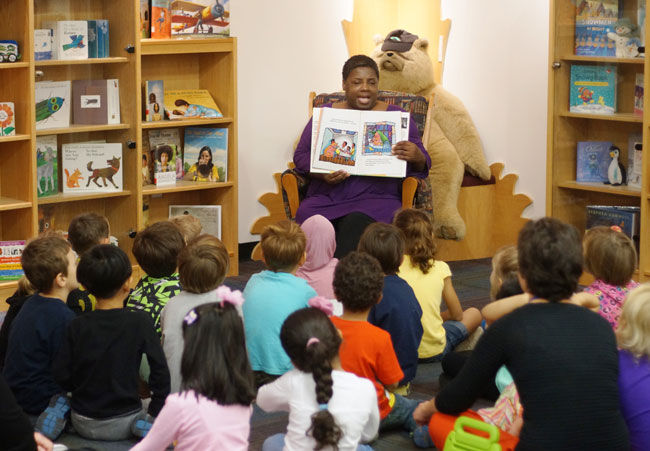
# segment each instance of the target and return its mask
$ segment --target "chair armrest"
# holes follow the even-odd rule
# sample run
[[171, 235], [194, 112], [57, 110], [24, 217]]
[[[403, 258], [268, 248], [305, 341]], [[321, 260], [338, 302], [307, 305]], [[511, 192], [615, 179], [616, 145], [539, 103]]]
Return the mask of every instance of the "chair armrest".
[[414, 177], [408, 177], [403, 180], [402, 187], [402, 208], [407, 209], [412, 208], [415, 194], [418, 187], [418, 180]]
[[297, 179], [295, 174], [291, 172], [285, 172], [281, 178], [282, 186], [286, 194], [289, 205], [291, 219], [295, 218], [300, 201], [298, 191], [298, 184]]

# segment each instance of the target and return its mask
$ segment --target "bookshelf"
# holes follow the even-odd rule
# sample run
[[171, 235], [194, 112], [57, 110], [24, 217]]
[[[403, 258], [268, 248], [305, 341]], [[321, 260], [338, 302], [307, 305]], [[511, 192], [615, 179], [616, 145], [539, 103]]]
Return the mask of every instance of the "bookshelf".
[[[576, 5], [580, 3], [570, 0], [550, 0], [550, 11], [547, 161], [546, 214], [573, 224], [583, 233], [586, 222], [586, 206], [591, 204], [639, 206], [641, 211], [639, 261], [639, 268], [634, 278], [643, 281], [650, 280], [650, 234], [648, 217], [650, 213], [650, 172], [647, 168], [650, 162], [650, 114], [634, 115], [634, 96], [635, 74], [644, 73], [644, 86], [650, 86], [648, 58], [625, 58], [590, 56], [579, 56], [574, 54]], [[611, 141], [622, 150], [620, 160], [627, 169], [628, 155], [628, 137], [634, 133], [643, 133], [643, 156], [642, 185], [640, 190], [624, 186], [612, 186], [596, 183], [581, 183], [576, 181], [576, 149], [578, 141]], [[617, 109], [614, 115], [599, 115], [569, 112], [569, 93], [571, 64], [616, 65], [618, 74], [617, 87]], [[648, 0], [622, 0], [619, 7], [619, 17], [627, 17], [636, 23], [638, 5]], [[650, 111], [650, 106], [644, 98], [644, 111]]]
[[[0, 137], [0, 240], [28, 239], [38, 233], [40, 205], [49, 209], [53, 229], [66, 230], [72, 217], [89, 210], [104, 215], [110, 220], [111, 232], [136, 265], [131, 253], [133, 232], [143, 229], [144, 225], [168, 218], [168, 206], [172, 204], [217, 204], [222, 206], [222, 239], [230, 255], [230, 275], [238, 274], [237, 199], [237, 88], [236, 84], [237, 38], [179, 39], [154, 40], [139, 38], [139, 0], [2, 0], [0, 4], [0, 25], [4, 39], [18, 40], [22, 59], [15, 63], [0, 63], [0, 101], [10, 101], [15, 103], [16, 136]], [[147, 138], [147, 129], [178, 127], [182, 133], [186, 126], [228, 127], [228, 181], [220, 183], [182, 182], [170, 187], [142, 186], [141, 177], [143, 140]], [[59, 194], [38, 199], [36, 187], [36, 136], [55, 135], [60, 152], [62, 144], [98, 140], [123, 144], [122, 162], [124, 190], [118, 193]], [[35, 81], [47, 80], [104, 79], [119, 78], [121, 124], [79, 126], [35, 131]], [[109, 19], [110, 57], [82, 60], [34, 60], [33, 31], [48, 22], [60, 20], [87, 20]], [[164, 79], [165, 89], [208, 89], [225, 116], [219, 119], [145, 122], [142, 115], [142, 81]], [[15, 282], [0, 283], [0, 299], [4, 299], [15, 290]], [[59, 186], [64, 183], [59, 156]]]

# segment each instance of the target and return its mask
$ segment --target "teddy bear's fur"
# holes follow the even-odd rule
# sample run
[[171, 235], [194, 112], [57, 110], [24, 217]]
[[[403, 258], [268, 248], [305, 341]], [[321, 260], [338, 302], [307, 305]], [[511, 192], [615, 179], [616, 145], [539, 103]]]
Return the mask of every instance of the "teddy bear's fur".
[[378, 65], [380, 73], [379, 82], [379, 89], [411, 93], [427, 97], [434, 94], [433, 120], [429, 125], [429, 134], [423, 137], [423, 143], [431, 158], [432, 164], [429, 177], [432, 185], [435, 231], [440, 238], [461, 240], [465, 234], [465, 224], [457, 209], [458, 196], [465, 170], [487, 181], [492, 176], [486, 161], [478, 132], [469, 114], [460, 100], [434, 81], [433, 65], [427, 53], [428, 41], [423, 38], [416, 39], [411, 48], [407, 52], [381, 51], [382, 37], [375, 37], [376, 48], [371, 55]]

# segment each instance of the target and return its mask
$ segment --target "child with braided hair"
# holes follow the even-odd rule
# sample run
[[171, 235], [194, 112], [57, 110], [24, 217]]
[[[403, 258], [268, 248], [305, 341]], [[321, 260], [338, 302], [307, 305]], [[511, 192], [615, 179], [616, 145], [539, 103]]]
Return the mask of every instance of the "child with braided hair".
[[260, 388], [257, 398], [257, 405], [267, 411], [289, 411], [289, 422], [286, 434], [276, 434], [266, 439], [262, 451], [298, 450], [309, 449], [333, 449], [341, 451], [370, 451], [371, 447], [359, 442], [367, 442], [376, 436], [379, 424], [379, 414], [374, 386], [370, 381], [342, 370], [339, 358], [339, 348], [343, 339], [328, 317], [332, 313], [331, 305], [319, 297], [309, 301], [313, 307], [300, 309], [288, 316], [282, 326], [280, 336], [282, 345], [295, 367], [275, 381]]

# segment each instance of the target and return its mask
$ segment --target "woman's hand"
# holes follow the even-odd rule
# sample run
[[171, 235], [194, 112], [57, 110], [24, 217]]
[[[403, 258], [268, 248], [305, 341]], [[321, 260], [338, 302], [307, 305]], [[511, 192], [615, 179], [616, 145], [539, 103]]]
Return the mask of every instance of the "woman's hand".
[[329, 184], [334, 185], [340, 183], [349, 177], [350, 175], [349, 173], [343, 170], [338, 170], [331, 173], [324, 174], [310, 173], [310, 177], [322, 180]]
[[419, 147], [410, 141], [400, 141], [393, 146], [392, 150], [392, 154], [397, 156], [398, 159], [404, 160], [413, 165], [416, 170], [421, 170], [426, 163], [426, 159]]
[[416, 423], [421, 426], [428, 424], [431, 418], [437, 411], [435, 404], [435, 398], [432, 398], [431, 400], [420, 403], [416, 408], [413, 413], [413, 417]]

